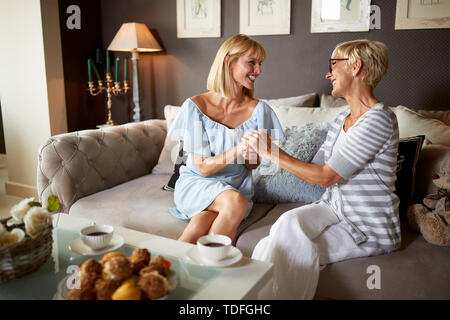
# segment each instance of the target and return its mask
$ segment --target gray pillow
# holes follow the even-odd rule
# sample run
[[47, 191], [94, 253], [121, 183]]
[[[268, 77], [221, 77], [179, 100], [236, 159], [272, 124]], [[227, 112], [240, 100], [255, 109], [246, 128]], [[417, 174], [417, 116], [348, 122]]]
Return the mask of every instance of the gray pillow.
[[[264, 159], [261, 164], [257, 169], [253, 170], [254, 188], [255, 192], [253, 200], [256, 203], [271, 203], [273, 204], [291, 202], [297, 202], [310, 203], [319, 199], [325, 190], [325, 188], [319, 185], [311, 186], [304, 181], [298, 178], [289, 172]], [[328, 123], [308, 123], [300, 127], [294, 126], [285, 128], [285, 136], [279, 145], [288, 154], [296, 158], [310, 163], [325, 140], [328, 130]]]

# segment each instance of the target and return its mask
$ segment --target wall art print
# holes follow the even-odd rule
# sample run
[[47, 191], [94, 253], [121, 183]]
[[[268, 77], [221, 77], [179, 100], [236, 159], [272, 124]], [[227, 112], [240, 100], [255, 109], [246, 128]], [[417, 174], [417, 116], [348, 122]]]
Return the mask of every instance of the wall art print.
[[221, 0], [177, 0], [177, 38], [212, 38], [221, 36]]
[[240, 33], [251, 35], [267, 35], [290, 34], [291, 4], [291, 0], [240, 0]]
[[427, 29], [446, 28], [450, 28], [450, 0], [397, 0], [395, 29]]
[[311, 25], [311, 33], [353, 32], [360, 32], [369, 31], [370, 25], [370, 0], [312, 0]]

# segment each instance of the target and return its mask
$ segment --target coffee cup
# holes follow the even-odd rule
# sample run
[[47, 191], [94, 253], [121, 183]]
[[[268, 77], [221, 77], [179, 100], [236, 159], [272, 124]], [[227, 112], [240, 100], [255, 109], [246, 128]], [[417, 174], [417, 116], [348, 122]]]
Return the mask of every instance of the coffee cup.
[[199, 254], [203, 257], [208, 260], [217, 262], [225, 258], [228, 254], [232, 246], [232, 240], [228, 236], [216, 234], [207, 235], [200, 237], [197, 241], [197, 246]]
[[80, 232], [80, 236], [83, 243], [89, 247], [94, 250], [99, 250], [104, 248], [108, 246], [112, 239], [114, 230], [112, 226], [106, 225], [94, 225], [83, 228]]

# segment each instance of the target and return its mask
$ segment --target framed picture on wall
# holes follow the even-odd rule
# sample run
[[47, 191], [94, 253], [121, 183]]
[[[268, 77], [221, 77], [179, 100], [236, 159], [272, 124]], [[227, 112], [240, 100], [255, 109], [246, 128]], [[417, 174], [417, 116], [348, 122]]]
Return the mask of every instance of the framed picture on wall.
[[208, 37], [212, 38], [221, 36], [221, 0], [177, 0], [177, 38], [201, 38]]
[[311, 33], [353, 32], [360, 32], [369, 31], [370, 25], [370, 0], [312, 0], [311, 25]]
[[450, 0], [397, 0], [395, 29], [423, 29], [446, 28], [450, 28]]
[[251, 35], [265, 35], [290, 34], [291, 4], [291, 0], [240, 0], [240, 33]]

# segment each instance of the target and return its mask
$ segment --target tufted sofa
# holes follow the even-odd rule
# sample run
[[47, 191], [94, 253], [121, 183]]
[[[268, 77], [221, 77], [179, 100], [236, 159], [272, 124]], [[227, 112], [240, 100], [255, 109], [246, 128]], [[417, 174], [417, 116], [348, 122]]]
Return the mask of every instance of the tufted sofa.
[[[45, 202], [50, 194], [56, 194], [61, 201], [60, 211], [88, 218], [98, 222], [118, 225], [175, 239], [179, 237], [187, 223], [176, 219], [169, 214], [167, 209], [173, 206], [173, 194], [160, 188], [171, 178], [169, 173], [158, 174], [154, 172], [166, 142], [167, 125], [165, 120], [149, 120], [136, 123], [132, 123], [96, 130], [86, 130], [53, 136], [39, 148], [37, 183], [40, 200]], [[450, 299], [450, 248], [431, 245], [420, 235], [411, 231], [407, 224], [402, 224], [402, 249], [384, 256], [354, 259], [329, 265], [321, 272], [316, 299]], [[423, 147], [418, 165], [417, 190], [419, 197], [426, 193], [432, 192], [431, 173], [438, 170], [440, 163], [450, 156], [450, 127], [439, 120], [432, 120], [404, 107], [396, 107], [401, 137], [422, 134], [433, 144]], [[236, 244], [246, 256], [250, 256], [257, 242], [269, 233], [270, 227], [281, 214], [305, 203], [284, 203], [278, 204], [256, 203], [249, 219], [240, 224]], [[312, 107], [276, 105], [276, 101], [270, 102], [283, 126], [299, 125], [309, 122], [332, 121], [340, 111], [338, 105], [327, 109], [324, 104], [319, 107]], [[377, 265], [381, 271], [381, 289], [369, 289], [366, 284], [369, 276], [367, 267]], [[431, 114], [435, 118], [449, 119], [448, 111]], [[178, 111], [173, 107], [166, 107], [166, 111]]]

